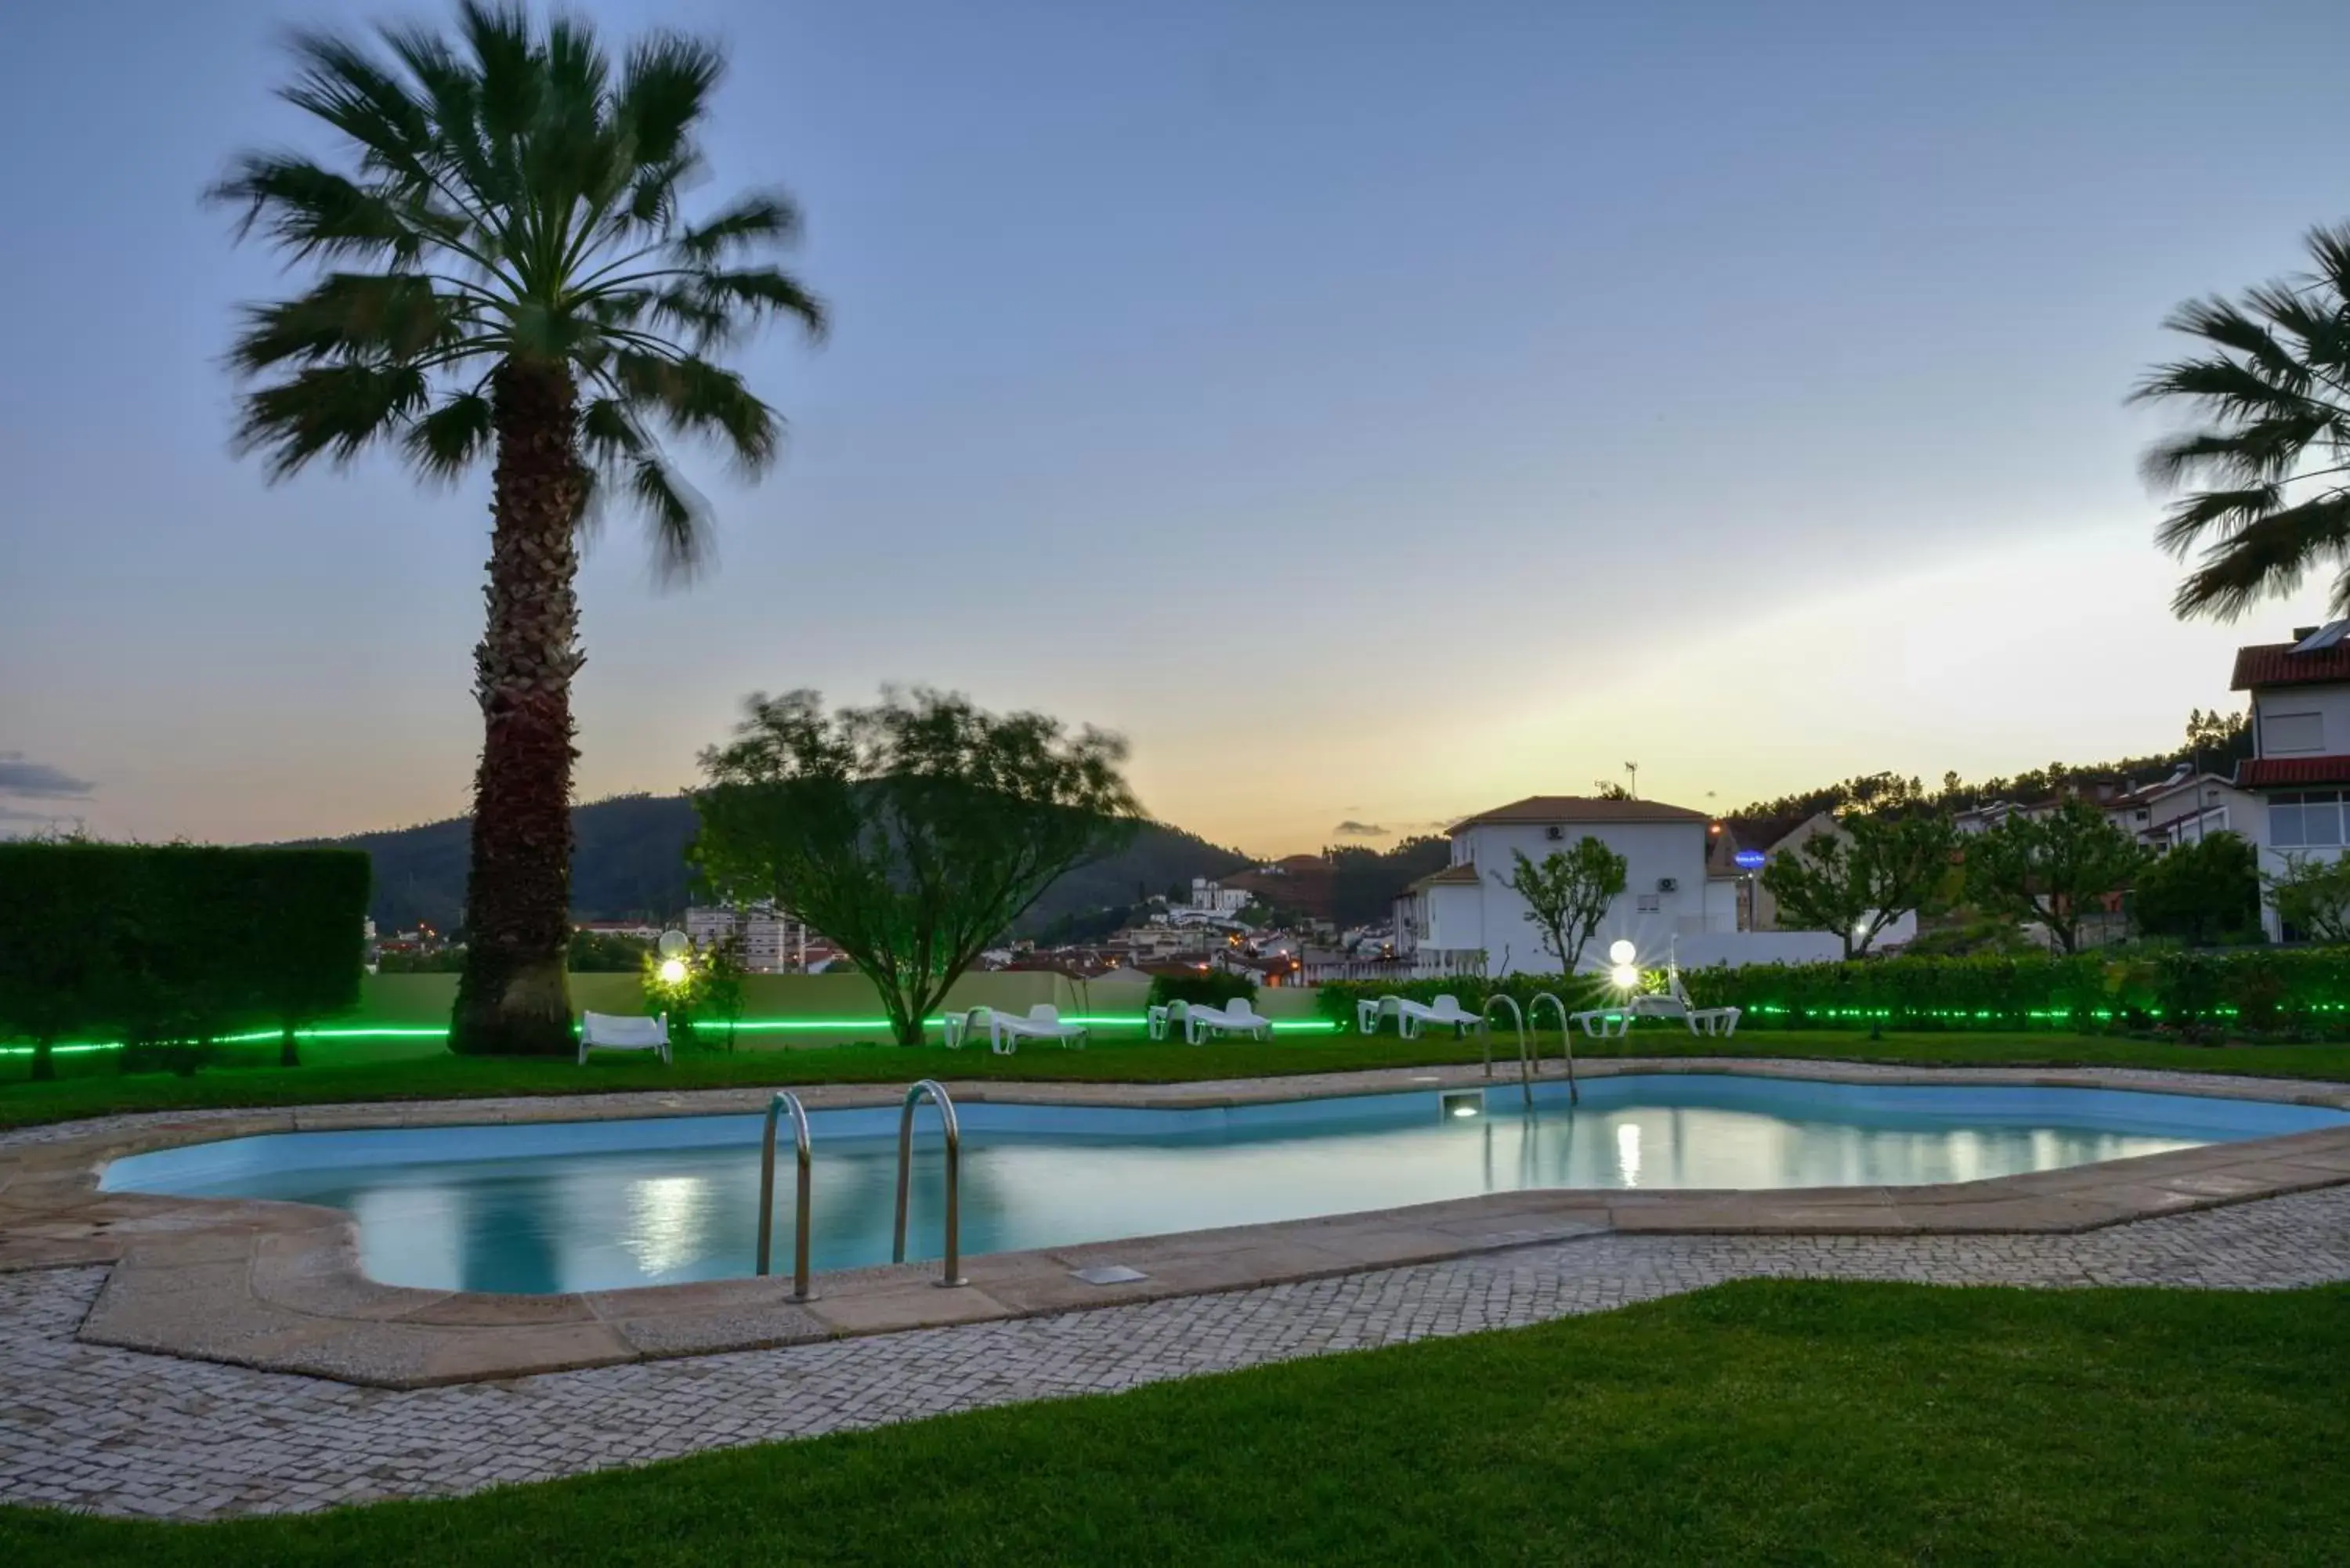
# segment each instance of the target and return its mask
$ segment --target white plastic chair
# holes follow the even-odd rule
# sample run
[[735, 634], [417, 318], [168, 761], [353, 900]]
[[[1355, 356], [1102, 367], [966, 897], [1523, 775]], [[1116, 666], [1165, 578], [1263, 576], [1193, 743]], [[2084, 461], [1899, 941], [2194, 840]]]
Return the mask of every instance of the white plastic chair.
[[941, 1018], [942, 1042], [947, 1049], [958, 1049], [975, 1030], [991, 1025], [994, 1013], [993, 1008], [983, 1005], [960, 1012], [949, 1012]]
[[1235, 996], [1220, 1009], [1195, 1003], [1186, 1010], [1184, 1020], [1186, 1043], [1201, 1044], [1211, 1034], [1222, 1035], [1245, 1033], [1257, 1040], [1270, 1040], [1271, 1022], [1254, 1012], [1247, 998]]
[[1084, 1049], [1088, 1031], [1085, 1025], [1061, 1023], [1055, 1005], [1039, 1002], [1024, 1017], [999, 1011], [991, 1011], [989, 1027], [992, 1051], [1000, 1054], [1014, 1054], [1021, 1039], [1050, 1039], [1067, 1046]]
[[1583, 1011], [1572, 1015], [1571, 1023], [1581, 1026], [1588, 1038], [1620, 1038], [1627, 1033], [1637, 1011], [1632, 1006]]
[[584, 1012], [578, 1043], [577, 1064], [584, 1066], [589, 1048], [655, 1051], [665, 1065], [672, 1062], [665, 1012], [656, 1017], [604, 1014], [590, 1011]]
[[1367, 999], [1359, 1000], [1357, 1004], [1357, 1014], [1358, 1032], [1365, 1034], [1378, 1033], [1386, 1016], [1396, 1016], [1402, 999], [1391, 994], [1374, 1000]]
[[1147, 1037], [1154, 1041], [1164, 1041], [1172, 1028], [1182, 1024], [1191, 1004], [1180, 999], [1165, 1004], [1154, 1004], [1146, 1009]]
[[1482, 1028], [1483, 1022], [1482, 1015], [1464, 1010], [1454, 994], [1445, 993], [1437, 996], [1430, 1003], [1423, 1004], [1402, 998], [1382, 999], [1382, 1008], [1391, 1000], [1398, 1018], [1399, 1033], [1403, 1038], [1416, 1038], [1428, 1024], [1448, 1025], [1464, 1028]]

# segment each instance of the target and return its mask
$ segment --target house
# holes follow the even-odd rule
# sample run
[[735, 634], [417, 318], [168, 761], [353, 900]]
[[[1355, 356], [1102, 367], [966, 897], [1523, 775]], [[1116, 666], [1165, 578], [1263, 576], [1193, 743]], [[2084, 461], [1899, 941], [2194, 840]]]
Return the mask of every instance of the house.
[[1465, 819], [1450, 829], [1451, 863], [1413, 883], [1397, 901], [1397, 950], [1419, 972], [1542, 972], [1557, 967], [1523, 899], [1509, 884], [1518, 851], [1535, 862], [1590, 836], [1627, 860], [1626, 889], [1615, 898], [1579, 959], [1586, 969], [1600, 963], [1609, 944], [1619, 938], [1633, 940], [1644, 964], [1673, 960], [1694, 968], [1718, 962], [1806, 961], [1841, 957], [1840, 940], [1815, 933], [1757, 933], [1739, 930], [1734, 881], [1709, 875], [1711, 820], [1702, 813], [1654, 801], [1534, 795]]
[[[2299, 628], [2292, 643], [2245, 646], [2237, 650], [2230, 689], [2250, 693], [2253, 755], [2238, 764], [2234, 785], [2251, 804], [2230, 805], [2230, 824], [2256, 845], [2262, 874], [2276, 875], [2298, 859], [2339, 857], [2344, 843], [2342, 797], [2350, 782], [2350, 620], [2336, 620], [2323, 628]], [[2272, 940], [2285, 935], [2274, 909], [2264, 902], [2262, 922]]]
[[2259, 811], [2259, 799], [2230, 780], [2183, 763], [2169, 777], [2158, 783], [2109, 794], [2097, 801], [2110, 823], [2146, 846], [2161, 851], [2223, 832], [2245, 833], [2241, 825], [2251, 822]]
[[803, 921], [764, 901], [743, 909], [726, 907], [695, 907], [687, 909], [683, 928], [697, 951], [706, 951], [718, 942], [739, 937], [744, 970], [756, 973], [808, 972], [810, 964], [809, 945], [815, 939]]

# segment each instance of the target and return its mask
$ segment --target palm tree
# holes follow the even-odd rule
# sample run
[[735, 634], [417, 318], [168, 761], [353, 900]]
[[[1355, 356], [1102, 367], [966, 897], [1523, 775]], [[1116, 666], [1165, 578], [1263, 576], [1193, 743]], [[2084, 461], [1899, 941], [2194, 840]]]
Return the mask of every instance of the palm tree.
[[2183, 492], [2158, 532], [2158, 543], [2182, 559], [2200, 544], [2200, 556], [2173, 598], [2176, 614], [2233, 619], [2264, 595], [2290, 593], [2314, 566], [2332, 569], [2334, 613], [2350, 614], [2350, 225], [2314, 231], [2305, 240], [2315, 271], [2251, 289], [2240, 302], [2213, 297], [2181, 306], [2165, 325], [2200, 341], [2208, 352], [2154, 368], [2133, 393], [2132, 401], [2181, 399], [2201, 417], [2202, 425], [2152, 447], [2143, 462], [2149, 481], [2162, 488]]
[[346, 169], [277, 151], [244, 153], [210, 195], [242, 211], [240, 237], [254, 231], [323, 275], [298, 297], [245, 308], [230, 361], [246, 380], [235, 441], [281, 480], [324, 455], [340, 466], [379, 443], [391, 445], [424, 478], [450, 482], [485, 457], [494, 463], [486, 630], [476, 652], [476, 693], [486, 731], [476, 782], [463, 970], [450, 1040], [459, 1052], [546, 1052], [569, 1048], [566, 979], [573, 748], [570, 684], [579, 666], [575, 587], [579, 536], [602, 498], [617, 493], [646, 517], [658, 569], [688, 576], [707, 555], [704, 507], [673, 472], [655, 432], [704, 441], [754, 475], [775, 459], [782, 421], [736, 375], [706, 358], [777, 316], [821, 336], [822, 305], [769, 258], [798, 234], [797, 211], [781, 193], [751, 193], [691, 222], [680, 213], [682, 188], [702, 167], [696, 133], [724, 59], [710, 43], [659, 32], [632, 44], [618, 69], [585, 23], [557, 18], [536, 32], [521, 8], [464, 0], [453, 39], [409, 25], [379, 28], [380, 51], [337, 36], [304, 31], [290, 41], [299, 74], [281, 96], [341, 134]]

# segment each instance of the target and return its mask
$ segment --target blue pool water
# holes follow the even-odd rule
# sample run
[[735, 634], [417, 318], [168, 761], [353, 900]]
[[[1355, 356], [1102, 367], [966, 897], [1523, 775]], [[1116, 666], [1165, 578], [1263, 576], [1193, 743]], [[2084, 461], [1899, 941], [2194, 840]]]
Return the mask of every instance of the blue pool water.
[[[963, 1251], [969, 1254], [1342, 1213], [1528, 1188], [1721, 1189], [1912, 1184], [1969, 1180], [2344, 1124], [2350, 1115], [2318, 1107], [2105, 1090], [1854, 1085], [1725, 1075], [1648, 1075], [1592, 1080], [1571, 1108], [1563, 1081], [1539, 1085], [1530, 1112], [1513, 1084], [1462, 1106], [1434, 1091], [1179, 1111], [972, 1104], [962, 1106]], [[386, 1283], [523, 1293], [604, 1289], [746, 1275], [754, 1269], [760, 1116], [264, 1135], [137, 1155], [109, 1165], [105, 1189], [285, 1199], [345, 1208], [358, 1218], [366, 1272]], [[814, 1112], [813, 1257], [817, 1271], [888, 1262], [895, 1185], [895, 1108]], [[937, 1255], [943, 1173], [934, 1112], [921, 1114], [909, 1255]], [[778, 1173], [776, 1258], [790, 1258], [791, 1158], [787, 1129]]]

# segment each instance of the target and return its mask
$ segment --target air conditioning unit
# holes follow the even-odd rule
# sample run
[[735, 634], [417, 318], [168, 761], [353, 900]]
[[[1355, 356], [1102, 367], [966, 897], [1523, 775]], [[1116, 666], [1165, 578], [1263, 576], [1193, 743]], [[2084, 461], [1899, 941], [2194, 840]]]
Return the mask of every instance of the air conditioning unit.
[[1565, 835], [1564, 826], [1554, 824], [1545, 826], [1544, 834], [1545, 839], [1553, 842], [1563, 841]]
[[1673, 877], [1660, 877], [1658, 882], [1658, 890], [1661, 893], [1670, 893], [1678, 890], [1678, 879]]

